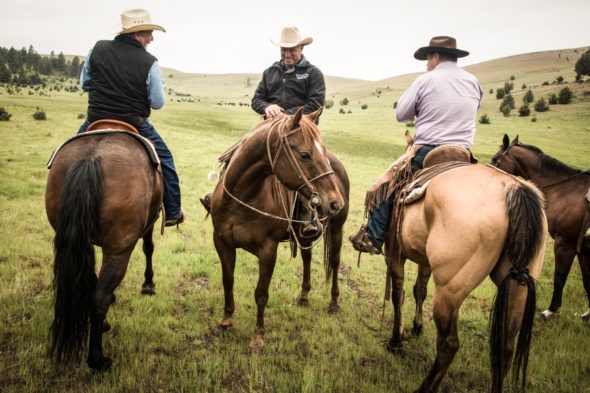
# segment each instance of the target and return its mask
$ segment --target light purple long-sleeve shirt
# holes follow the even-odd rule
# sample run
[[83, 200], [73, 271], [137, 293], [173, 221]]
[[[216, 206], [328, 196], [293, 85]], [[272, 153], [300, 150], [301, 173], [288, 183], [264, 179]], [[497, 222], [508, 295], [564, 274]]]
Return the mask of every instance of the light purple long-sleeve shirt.
[[435, 145], [448, 144], [459, 144], [469, 148], [473, 145], [475, 130], [476, 114], [483, 95], [482, 89], [478, 81], [473, 75], [458, 67], [457, 63], [445, 61], [440, 63], [431, 71], [419, 76], [403, 94], [398, 101], [396, 109], [396, 119], [401, 122], [408, 122], [416, 119], [416, 133], [414, 143]]

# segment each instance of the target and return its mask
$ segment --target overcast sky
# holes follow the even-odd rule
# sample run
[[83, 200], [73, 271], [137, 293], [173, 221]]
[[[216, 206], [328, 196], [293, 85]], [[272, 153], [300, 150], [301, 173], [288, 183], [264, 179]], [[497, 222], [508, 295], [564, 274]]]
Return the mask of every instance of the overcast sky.
[[460, 65], [467, 65], [502, 57], [529, 52], [590, 46], [590, 0], [299, 0], [289, 1], [267, 0], [143, 0], [17, 0], [11, 7], [3, 6], [0, 15], [0, 46], [19, 49], [32, 45], [38, 53], [85, 55], [98, 39], [112, 39], [120, 27], [120, 12], [132, 8], [146, 8], [151, 12], [153, 22], [166, 28], [166, 33], [156, 32], [148, 50], [158, 58], [161, 66], [194, 73], [259, 73], [279, 58], [279, 50], [270, 40], [278, 40], [282, 26], [298, 26], [304, 36], [311, 36], [315, 41], [304, 49], [304, 54], [327, 75], [364, 79], [374, 81], [408, 73], [425, 71], [425, 63], [412, 59], [415, 49], [427, 45], [430, 38], [436, 35], [450, 35], [456, 37], [459, 48], [471, 52], [470, 56], [460, 60]]

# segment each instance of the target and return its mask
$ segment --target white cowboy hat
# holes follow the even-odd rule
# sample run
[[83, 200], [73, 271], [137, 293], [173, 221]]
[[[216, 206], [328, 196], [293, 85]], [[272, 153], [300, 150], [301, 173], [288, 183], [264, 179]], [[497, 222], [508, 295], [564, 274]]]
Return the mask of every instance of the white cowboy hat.
[[152, 23], [150, 15], [148, 11], [144, 9], [133, 9], [126, 11], [121, 14], [121, 26], [122, 30], [117, 34], [124, 34], [136, 32], [140, 31], [157, 30], [164, 32], [166, 31], [162, 26], [156, 25]]
[[307, 45], [313, 43], [313, 38], [309, 37], [302, 39], [298, 27], [286, 27], [282, 29], [281, 36], [279, 42], [271, 41], [275, 45], [285, 48], [291, 48], [296, 47], [302, 45]]

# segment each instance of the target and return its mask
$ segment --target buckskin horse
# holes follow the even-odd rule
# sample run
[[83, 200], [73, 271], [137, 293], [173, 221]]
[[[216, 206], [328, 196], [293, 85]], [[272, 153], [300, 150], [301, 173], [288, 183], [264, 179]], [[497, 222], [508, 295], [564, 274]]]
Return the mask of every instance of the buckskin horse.
[[214, 231], [214, 244], [221, 262], [224, 293], [224, 316], [219, 322], [219, 328], [226, 329], [232, 326], [232, 316], [235, 309], [233, 290], [236, 248], [241, 248], [258, 257], [259, 273], [255, 294], [257, 309], [257, 320], [254, 334], [249, 347], [256, 352], [264, 347], [264, 314], [269, 296], [269, 287], [276, 261], [278, 243], [294, 236], [294, 240], [301, 248], [304, 270], [302, 289], [298, 303], [305, 303], [310, 287], [311, 240], [300, 237], [295, 228], [303, 222], [290, 214], [292, 203], [287, 194], [295, 192], [305, 201], [309, 212], [317, 213], [318, 222], [322, 222], [324, 230], [324, 249], [328, 257], [324, 259], [327, 281], [332, 276], [331, 300], [328, 311], [338, 311], [338, 271], [342, 241], [342, 228], [348, 213], [349, 182], [345, 169], [336, 156], [326, 151], [314, 121], [320, 111], [304, 116], [301, 108], [294, 114], [261, 121], [235, 146], [211, 197], [211, 214]]
[[590, 223], [590, 208], [588, 199], [590, 190], [590, 171], [582, 171], [571, 167], [545, 154], [537, 147], [520, 143], [517, 137], [510, 143], [508, 135], [504, 135], [502, 146], [492, 159], [492, 164], [508, 172], [529, 180], [536, 184], [544, 194], [546, 199], [546, 209], [549, 228], [549, 233], [554, 240], [555, 270], [554, 275], [553, 294], [549, 308], [540, 314], [547, 319], [560, 310], [562, 303], [563, 290], [574, 259], [576, 255], [581, 269], [583, 284], [587, 294], [589, 307], [582, 316], [585, 321], [590, 320], [590, 241], [588, 232]]
[[[163, 197], [162, 179], [157, 166], [157, 157], [153, 158], [138, 137], [128, 132], [93, 131], [73, 137], [57, 149], [48, 164], [49, 170], [46, 188], [45, 199], [47, 217], [55, 232], [54, 243], [53, 285], [54, 293], [54, 317], [50, 330], [50, 355], [59, 363], [80, 359], [83, 351], [88, 348], [87, 365], [93, 369], [106, 370], [111, 366], [113, 360], [103, 355], [102, 336], [110, 327], [105, 318], [110, 305], [115, 299], [114, 292], [124, 277], [130, 256], [139, 238], [143, 238], [143, 251], [146, 258], [145, 281], [142, 286], [142, 293], [150, 294], [154, 293], [152, 258], [154, 247], [152, 236], [154, 225], [159, 216]], [[95, 270], [95, 258], [94, 245], [102, 247], [102, 264], [97, 278]]]
[[[458, 328], [459, 309], [466, 298], [488, 275], [498, 288], [491, 315], [490, 347], [492, 376], [492, 392], [502, 392], [505, 378], [514, 360], [513, 381], [515, 385], [520, 381], [524, 390], [526, 382], [526, 372], [536, 299], [535, 279], [539, 276], [543, 263], [547, 224], [543, 209], [543, 196], [536, 187], [488, 165], [458, 163], [446, 163], [422, 170], [422, 176], [426, 176], [446, 165], [452, 168], [429, 179], [424, 196], [407, 205], [401, 197], [386, 235], [385, 256], [392, 288], [392, 301], [394, 309], [394, 322], [392, 335], [386, 348], [394, 353], [402, 347], [403, 329], [402, 309], [404, 298], [404, 265], [407, 258], [419, 265], [418, 277], [414, 290], [416, 301], [416, 312], [420, 314], [430, 274], [434, 280], [433, 317], [437, 330], [436, 359], [418, 391], [423, 392], [437, 391], [459, 347]], [[422, 329], [420, 317], [414, 320], [414, 331], [419, 334]], [[419, 176], [415, 181], [421, 183]]]

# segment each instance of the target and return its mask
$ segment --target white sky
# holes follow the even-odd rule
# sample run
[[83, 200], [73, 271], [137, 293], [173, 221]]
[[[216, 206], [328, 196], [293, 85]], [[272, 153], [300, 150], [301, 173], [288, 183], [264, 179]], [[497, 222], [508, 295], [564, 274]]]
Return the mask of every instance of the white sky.
[[364, 79], [374, 81], [408, 73], [425, 71], [425, 63], [413, 59], [413, 53], [418, 47], [426, 46], [433, 35], [450, 35], [456, 37], [459, 48], [471, 52], [470, 56], [459, 61], [462, 66], [512, 55], [545, 50], [584, 47], [590, 45], [590, 0], [295, 0], [291, 1], [265, 0], [21, 0], [8, 4], [9, 0], [0, 0], [0, 47], [20, 49], [32, 45], [38, 53], [46, 54], [50, 52], [79, 55], [85, 55], [98, 39], [112, 39], [120, 27], [120, 12], [132, 8], [145, 8], [150, 11], [153, 22], [166, 28], [167, 33], [156, 32], [148, 50], [158, 58], [161, 66], [193, 73], [223, 74], [228, 73], [260, 73], [280, 57], [279, 50], [269, 39], [278, 40], [282, 26], [298, 26], [304, 37], [311, 36], [315, 41], [303, 50], [307, 58], [327, 75]]

